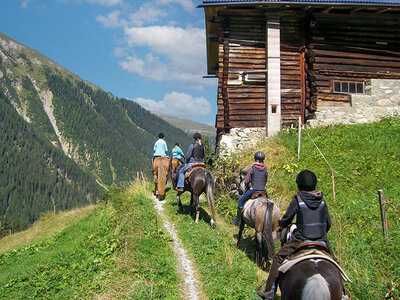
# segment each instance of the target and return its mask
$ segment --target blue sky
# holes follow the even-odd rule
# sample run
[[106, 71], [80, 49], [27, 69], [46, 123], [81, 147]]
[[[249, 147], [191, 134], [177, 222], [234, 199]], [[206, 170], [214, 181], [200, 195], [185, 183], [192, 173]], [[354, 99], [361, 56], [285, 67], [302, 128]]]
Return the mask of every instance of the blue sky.
[[0, 0], [0, 32], [31, 48], [38, 51], [82, 78], [96, 85], [115, 96], [134, 100], [146, 108], [170, 115], [189, 119], [208, 124], [214, 125], [216, 112], [217, 79], [202, 79], [207, 72], [206, 63], [205, 24], [204, 9], [195, 7], [203, 1], [181, 0]]

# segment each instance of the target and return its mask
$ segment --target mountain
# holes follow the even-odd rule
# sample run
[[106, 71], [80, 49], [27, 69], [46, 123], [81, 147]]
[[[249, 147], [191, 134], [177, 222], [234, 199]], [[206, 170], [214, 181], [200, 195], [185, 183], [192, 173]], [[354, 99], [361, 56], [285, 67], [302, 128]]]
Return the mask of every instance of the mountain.
[[25, 46], [0, 33], [0, 138], [0, 215], [2, 222], [14, 223], [13, 228], [26, 227], [39, 217], [42, 212], [49, 210], [57, 211], [84, 205], [96, 201], [104, 187], [133, 179], [138, 172], [143, 172], [145, 176], [150, 176], [150, 161], [154, 143], [160, 131], [165, 134], [168, 145], [172, 148], [174, 141], [186, 146], [192, 141], [186, 133], [151, 113], [132, 101], [118, 98], [83, 80], [36, 51]]
[[216, 128], [212, 126], [190, 120], [179, 118], [173, 117], [159, 112], [151, 111], [154, 114], [158, 116], [171, 124], [176, 127], [181, 129], [185, 132], [191, 136], [196, 132], [199, 132], [208, 137], [210, 144], [214, 146], [215, 145], [216, 135]]

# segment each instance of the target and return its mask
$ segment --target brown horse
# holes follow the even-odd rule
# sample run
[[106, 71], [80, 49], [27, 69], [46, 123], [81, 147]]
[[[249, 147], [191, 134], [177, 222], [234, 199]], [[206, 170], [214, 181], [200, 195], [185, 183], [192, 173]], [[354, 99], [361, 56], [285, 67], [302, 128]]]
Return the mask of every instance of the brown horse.
[[165, 199], [165, 187], [166, 185], [168, 172], [170, 167], [170, 163], [169, 159], [166, 155], [165, 157], [156, 157], [153, 162], [152, 171], [154, 179], [155, 184], [154, 195], [155, 195], [161, 200]]
[[288, 271], [280, 275], [279, 285], [281, 292], [281, 300], [340, 300], [351, 299], [343, 293], [344, 287], [340, 270], [331, 262], [329, 260], [319, 259], [307, 259], [296, 264]]
[[[195, 221], [197, 225], [199, 221], [200, 207], [199, 200], [201, 194], [204, 193], [206, 194], [210, 209], [211, 213], [211, 219], [210, 224], [212, 228], [216, 228], [215, 221], [215, 209], [214, 198], [215, 182], [214, 177], [210, 171], [202, 167], [196, 167], [185, 180], [184, 191], [188, 191], [191, 193], [190, 208], [191, 215], [193, 215], [193, 203], [196, 207], [196, 217]], [[181, 202], [180, 195], [184, 192], [178, 192], [177, 195], [178, 206], [180, 211], [183, 212], [183, 207]]]
[[280, 210], [275, 201], [267, 198], [264, 192], [256, 192], [250, 200], [246, 201], [242, 211], [242, 217], [238, 234], [237, 247], [239, 247], [242, 234], [245, 224], [255, 229], [256, 233], [255, 241], [256, 245], [255, 255], [257, 264], [262, 268], [272, 258], [275, 252], [274, 241], [277, 237], [276, 232], [279, 226], [278, 222], [280, 217]]
[[[281, 271], [278, 284], [281, 291], [281, 300], [350, 300], [351, 296], [347, 296], [344, 291], [343, 279], [350, 282], [349, 278], [331, 258], [328, 253], [325, 245], [317, 242], [299, 244], [297, 252], [305, 254], [300, 255], [298, 260], [294, 257], [292, 262], [293, 266], [286, 268], [282, 266], [279, 270]], [[282, 245], [287, 242], [290, 238], [297, 225], [291, 224], [281, 232], [281, 241]], [[311, 251], [311, 256], [304, 257], [307, 250], [313, 250], [311, 249], [322, 250], [322, 256], [321, 252]], [[264, 299], [264, 294], [260, 290], [261, 285], [257, 291], [260, 297]]]
[[176, 158], [173, 158], [171, 161], [171, 172], [170, 177], [174, 187], [175, 187], [175, 182], [176, 184], [178, 174], [177, 173], [177, 168], [183, 164]]

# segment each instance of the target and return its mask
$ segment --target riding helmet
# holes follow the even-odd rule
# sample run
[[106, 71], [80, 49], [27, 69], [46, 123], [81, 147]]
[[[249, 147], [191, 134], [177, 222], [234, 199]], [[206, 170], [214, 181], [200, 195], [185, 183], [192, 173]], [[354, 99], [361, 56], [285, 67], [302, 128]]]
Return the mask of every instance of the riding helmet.
[[198, 132], [196, 132], [193, 136], [194, 139], [201, 139], [202, 137], [200, 133]]
[[263, 152], [259, 151], [255, 153], [254, 158], [255, 160], [264, 161], [265, 157], [265, 154]]
[[159, 135], [159, 138], [164, 138], [164, 134], [163, 133], [159, 133], [158, 137]]
[[296, 182], [299, 188], [299, 190], [310, 191], [314, 191], [317, 184], [317, 178], [315, 174], [313, 172], [306, 169], [302, 171], [297, 175]]

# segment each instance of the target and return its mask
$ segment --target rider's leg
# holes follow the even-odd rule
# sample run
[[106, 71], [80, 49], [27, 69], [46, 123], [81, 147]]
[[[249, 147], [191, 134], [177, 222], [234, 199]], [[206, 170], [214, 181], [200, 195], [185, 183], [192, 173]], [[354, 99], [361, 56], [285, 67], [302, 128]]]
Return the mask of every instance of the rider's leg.
[[278, 269], [286, 257], [294, 252], [298, 245], [302, 243], [302, 241], [298, 240], [293, 237], [287, 242], [287, 243], [283, 245], [279, 251], [275, 254], [273, 260], [269, 274], [266, 284], [265, 291], [268, 293], [273, 292], [272, 295], [274, 294], [275, 290], [272, 289], [277, 280], [279, 275], [279, 271]]
[[179, 172], [178, 182], [177, 183], [177, 188], [183, 188], [184, 186], [184, 173], [193, 165], [189, 163], [190, 164], [185, 165]]

